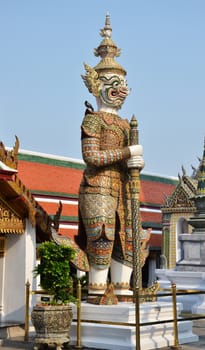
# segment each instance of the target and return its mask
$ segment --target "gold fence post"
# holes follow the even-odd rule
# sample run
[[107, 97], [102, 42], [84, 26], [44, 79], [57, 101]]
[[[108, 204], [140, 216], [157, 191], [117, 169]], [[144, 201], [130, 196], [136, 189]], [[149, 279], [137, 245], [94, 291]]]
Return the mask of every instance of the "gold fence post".
[[135, 296], [135, 314], [136, 330], [136, 350], [140, 350], [141, 349], [140, 346], [140, 313], [139, 298], [140, 288], [138, 287], [136, 287]]
[[29, 281], [27, 281], [26, 286], [26, 294], [25, 311], [25, 322], [24, 339], [26, 341], [28, 341], [29, 327], [29, 303], [30, 289], [30, 285]]
[[82, 349], [81, 342], [81, 286], [80, 279], [78, 280], [77, 289], [77, 343], [75, 347], [80, 349], [81, 347]]
[[181, 349], [181, 345], [180, 347], [178, 337], [178, 332], [177, 315], [177, 311], [176, 294], [176, 284], [172, 282], [171, 286], [172, 288], [172, 303], [173, 311], [174, 329], [174, 345], [170, 347], [172, 348], [170, 349]]

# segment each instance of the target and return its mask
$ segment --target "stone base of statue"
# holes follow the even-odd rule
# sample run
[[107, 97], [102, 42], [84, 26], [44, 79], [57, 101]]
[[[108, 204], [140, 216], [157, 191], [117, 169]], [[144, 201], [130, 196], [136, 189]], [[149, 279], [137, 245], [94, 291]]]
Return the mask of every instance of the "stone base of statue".
[[[178, 290], [185, 291], [185, 292], [190, 290], [197, 291], [201, 291], [205, 293], [205, 272], [189, 271], [179, 271], [168, 269], [155, 269], [155, 273], [158, 278], [159, 283], [161, 288], [171, 288], [171, 282], [174, 282], [176, 285]], [[187, 294], [181, 296], [177, 296], [177, 301], [183, 304], [183, 311], [186, 312], [196, 314], [205, 314], [205, 294], [196, 294], [187, 293]], [[166, 297], [166, 300], [171, 300], [171, 297]], [[158, 294], [158, 300], [160, 300], [160, 294]], [[162, 300], [165, 300], [164, 296]]]
[[[81, 306], [81, 324], [80, 331], [81, 337], [80, 342], [82, 346], [101, 349], [112, 350], [136, 350], [136, 345], [135, 309], [135, 304], [130, 302], [124, 303], [120, 302], [116, 305], [94, 305], [83, 302]], [[158, 349], [166, 346], [170, 346], [174, 345], [174, 332], [172, 302], [148, 302], [140, 304], [140, 324], [146, 324], [140, 326], [140, 338], [141, 348], [144, 350]], [[192, 321], [182, 321], [178, 323], [178, 336], [180, 344], [188, 343], [198, 341], [198, 336], [192, 333]], [[71, 328], [71, 344], [77, 345], [77, 322], [73, 321]], [[73, 311], [73, 319], [77, 319], [77, 310], [75, 305]], [[177, 304], [178, 314], [181, 310], [181, 304]], [[172, 322], [164, 322], [169, 319]], [[154, 323], [161, 321], [163, 323]]]

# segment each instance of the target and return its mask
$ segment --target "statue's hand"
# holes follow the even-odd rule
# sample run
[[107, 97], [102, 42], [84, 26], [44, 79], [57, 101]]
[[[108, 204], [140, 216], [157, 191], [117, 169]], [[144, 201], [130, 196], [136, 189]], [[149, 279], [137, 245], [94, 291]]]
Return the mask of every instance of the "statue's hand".
[[128, 147], [130, 151], [131, 157], [136, 156], [142, 156], [143, 149], [141, 145], [130, 145], [132, 146], [128, 146]]
[[145, 164], [143, 159], [142, 156], [132, 156], [129, 160], [128, 158], [127, 164], [128, 168], [136, 168], [140, 170], [142, 170], [143, 169]]

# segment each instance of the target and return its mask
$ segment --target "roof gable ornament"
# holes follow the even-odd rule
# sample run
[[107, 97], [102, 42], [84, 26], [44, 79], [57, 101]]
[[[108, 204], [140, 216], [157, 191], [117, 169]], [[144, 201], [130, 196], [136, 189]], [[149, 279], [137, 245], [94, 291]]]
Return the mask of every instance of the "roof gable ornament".
[[31, 192], [22, 182], [18, 176], [17, 172], [19, 141], [16, 135], [16, 141], [13, 149], [7, 150], [2, 142], [0, 142], [0, 208], [0, 233], [16, 233], [20, 234], [24, 233], [25, 228], [24, 225], [24, 219], [28, 218], [29, 222], [34, 226], [38, 226], [39, 236], [42, 236], [42, 239], [48, 239], [51, 235], [51, 228], [54, 226], [58, 231], [59, 225], [59, 221], [62, 209], [62, 203], [59, 204], [59, 208], [53, 220], [43, 208], [37, 202]]
[[173, 208], [177, 209], [178, 208], [193, 208], [194, 206], [194, 205], [193, 201], [191, 201], [189, 196], [187, 192], [183, 186], [179, 186], [176, 190], [176, 191], [172, 197], [170, 201], [170, 207]]
[[7, 166], [13, 169], [17, 169], [18, 163], [18, 156], [19, 144], [19, 140], [17, 136], [15, 136], [16, 142], [15, 140], [15, 144], [11, 150], [7, 150], [4, 145], [3, 142], [0, 142], [0, 161], [4, 163]]
[[166, 202], [165, 207], [162, 207], [163, 211], [180, 211], [185, 212], [190, 211], [191, 208], [192, 212], [195, 208], [194, 202], [192, 198], [195, 195], [196, 191], [197, 183], [193, 181], [189, 182], [189, 178], [185, 175], [184, 175], [178, 180], [180, 180], [177, 186], [169, 198], [166, 198]]

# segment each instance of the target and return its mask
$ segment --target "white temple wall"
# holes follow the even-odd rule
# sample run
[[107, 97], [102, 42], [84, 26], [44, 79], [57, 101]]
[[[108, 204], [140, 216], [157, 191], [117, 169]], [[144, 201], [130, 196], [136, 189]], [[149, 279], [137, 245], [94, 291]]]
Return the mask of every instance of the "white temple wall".
[[[32, 227], [27, 219], [25, 233], [21, 235], [10, 234], [7, 236], [6, 243], [5, 261], [3, 295], [3, 304], [2, 321], [7, 322], [20, 322], [24, 323], [25, 315], [25, 285], [28, 280], [34, 284], [32, 272], [34, 268], [36, 259], [36, 240], [35, 227]], [[32, 283], [30, 288], [33, 288]]]
[[4, 281], [4, 265], [5, 259], [2, 255], [2, 257], [0, 257], [0, 287], [1, 285], [0, 290], [0, 323], [2, 319], [3, 305], [3, 297]]

